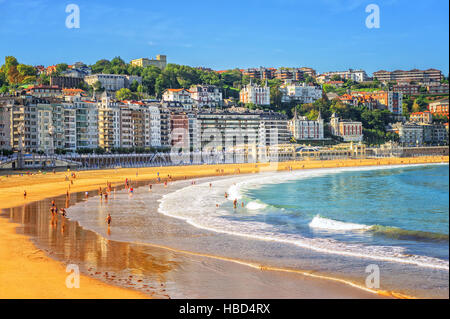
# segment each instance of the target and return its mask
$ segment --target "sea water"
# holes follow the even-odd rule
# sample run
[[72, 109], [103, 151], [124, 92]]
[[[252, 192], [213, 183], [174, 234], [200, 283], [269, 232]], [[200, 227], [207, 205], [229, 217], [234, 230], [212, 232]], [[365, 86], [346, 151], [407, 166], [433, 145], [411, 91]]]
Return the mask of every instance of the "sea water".
[[415, 166], [365, 167], [305, 170], [289, 172], [271, 172], [222, 178], [217, 180], [199, 181], [193, 186], [186, 182], [175, 191], [154, 187], [152, 193], [145, 187], [137, 188], [133, 195], [119, 191], [106, 205], [94, 198], [70, 208], [69, 217], [78, 220], [82, 226], [103, 234], [104, 217], [107, 212], [113, 215], [112, 239], [141, 243], [157, 244], [193, 252], [225, 257], [282, 268], [307, 270], [364, 284], [366, 265], [375, 264], [381, 268], [382, 289], [393, 290], [420, 297], [448, 297], [448, 230], [449, 202], [448, 165], [413, 165]]

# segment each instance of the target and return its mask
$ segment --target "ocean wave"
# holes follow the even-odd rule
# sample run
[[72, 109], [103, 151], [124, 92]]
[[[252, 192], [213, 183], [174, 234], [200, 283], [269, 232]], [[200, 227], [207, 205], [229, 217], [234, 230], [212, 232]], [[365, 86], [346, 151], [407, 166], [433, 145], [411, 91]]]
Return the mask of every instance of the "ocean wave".
[[260, 201], [250, 201], [245, 207], [249, 210], [261, 210], [267, 207], [267, 204], [259, 202]]
[[392, 239], [401, 240], [429, 241], [436, 242], [449, 242], [449, 235], [440, 233], [411, 230], [407, 230], [396, 227], [377, 225], [368, 225], [345, 222], [335, 220], [322, 217], [317, 214], [309, 224], [309, 227], [317, 229], [340, 231], [366, 231], [375, 235], [387, 237]]
[[370, 227], [369, 231], [375, 235], [380, 235], [391, 238], [399, 240], [409, 240], [426, 241], [445, 242], [449, 242], [449, 234], [444, 234], [432, 232], [419, 231], [407, 230], [395, 227], [384, 226], [378, 225], [374, 225]]
[[[247, 221], [242, 221], [237, 218], [229, 218], [234, 213], [220, 206], [227, 201], [222, 194], [229, 192], [228, 200], [242, 199], [241, 189], [258, 187], [264, 183], [285, 182], [293, 178], [292, 173], [285, 173], [263, 173], [251, 178], [247, 176], [239, 176], [221, 180], [214, 183], [214, 188], [210, 190], [207, 183], [190, 186], [165, 195], [160, 200], [159, 212], [165, 215], [181, 219], [195, 227], [215, 232], [261, 240], [274, 241], [290, 244], [320, 252], [325, 253], [392, 262], [411, 264], [419, 266], [447, 270], [449, 269], [449, 261], [432, 257], [407, 254], [404, 248], [395, 246], [372, 246], [356, 243], [349, 244], [328, 238], [308, 238], [298, 234], [292, 234], [280, 233], [276, 227], [265, 222]], [[344, 230], [355, 230], [370, 231], [375, 226], [352, 224], [330, 220], [324, 221], [323, 217], [317, 216], [316, 220], [312, 225]], [[296, 173], [296, 179], [310, 177], [311, 175], [318, 176], [331, 172], [324, 170]], [[348, 169], [336, 169], [335, 172], [348, 171]]]
[[313, 218], [313, 220], [309, 223], [309, 227], [318, 229], [335, 230], [339, 231], [354, 230], [367, 230], [371, 228], [371, 226], [364, 225], [344, 222], [334, 220], [321, 217], [321, 216], [318, 215]]

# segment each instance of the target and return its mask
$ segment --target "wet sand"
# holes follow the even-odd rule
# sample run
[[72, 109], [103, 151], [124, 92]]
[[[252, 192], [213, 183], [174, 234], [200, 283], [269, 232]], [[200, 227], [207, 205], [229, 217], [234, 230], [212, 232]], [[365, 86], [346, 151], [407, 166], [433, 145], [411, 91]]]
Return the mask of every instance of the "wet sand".
[[[121, 184], [126, 177], [133, 180], [155, 180], [157, 171], [163, 179], [170, 173], [173, 179], [182, 179], [194, 176], [211, 176], [233, 174], [238, 166], [241, 173], [249, 173], [259, 170], [254, 164], [236, 166], [230, 165], [113, 170], [105, 171], [86, 171], [77, 173], [73, 183], [65, 180], [66, 173], [26, 176], [0, 177], [0, 196], [2, 208], [28, 204], [5, 212], [14, 224], [0, 218], [0, 251], [1, 257], [0, 298], [136, 298], [152, 296], [159, 298], [166, 298], [171, 295], [173, 287], [179, 288], [181, 283], [189, 281], [192, 287], [197, 281], [203, 285], [197, 290], [204, 292], [196, 295], [189, 295], [189, 291], [177, 293], [176, 297], [207, 298], [369, 298], [378, 296], [341, 283], [307, 277], [297, 274], [258, 270], [236, 263], [202, 256], [188, 255], [182, 252], [143, 245], [123, 243], [107, 239], [93, 232], [83, 229], [75, 222], [66, 220], [64, 228], [60, 219], [57, 225], [50, 225], [48, 216], [49, 200], [29, 202], [65, 193], [70, 186], [71, 197], [69, 205], [83, 199], [83, 193], [73, 193], [106, 185], [106, 181]], [[406, 163], [448, 162], [448, 158], [432, 158], [392, 159], [372, 161], [358, 161], [339, 162], [339, 166], [374, 165]], [[80, 289], [66, 289], [65, 284], [66, 273], [64, 264], [80, 264], [83, 275]], [[278, 168], [283, 170], [290, 166], [294, 169], [338, 166], [338, 161], [283, 163]], [[217, 289], [208, 289], [208, 281], [213, 288], [220, 284], [221, 294], [217, 295]], [[36, 249], [28, 239], [29, 235], [42, 250]], [[275, 291], [266, 289], [275, 282], [279, 289]], [[22, 198], [25, 187], [28, 194], [27, 199]], [[57, 199], [60, 203], [65, 201], [64, 195]], [[115, 285], [134, 289], [118, 289]], [[7, 246], [11, 241], [18, 244]], [[16, 225], [24, 225], [19, 227], [16, 234]], [[216, 170], [223, 169], [223, 173]]]

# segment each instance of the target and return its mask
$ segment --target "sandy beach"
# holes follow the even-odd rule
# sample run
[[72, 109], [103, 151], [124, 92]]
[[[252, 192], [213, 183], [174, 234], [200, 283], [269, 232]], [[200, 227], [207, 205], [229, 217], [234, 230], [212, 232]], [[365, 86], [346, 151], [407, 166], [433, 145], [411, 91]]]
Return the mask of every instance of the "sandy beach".
[[[170, 174], [171, 180], [180, 180], [203, 177], [254, 173], [267, 170], [309, 169], [320, 168], [385, 165], [433, 163], [448, 162], [448, 157], [420, 157], [416, 158], [391, 158], [371, 160], [319, 161], [285, 162], [275, 167], [263, 164], [215, 165], [208, 166], [164, 167], [87, 171], [74, 172], [76, 177], [71, 176], [71, 172], [63, 172], [27, 175], [0, 176], [0, 209], [15, 207], [65, 194], [67, 191], [72, 194], [87, 191], [97, 190], [99, 186], [105, 187], [108, 182], [114, 185], [121, 185], [126, 178], [135, 181], [150, 181], [155, 182], [158, 175], [164, 182]], [[67, 289], [65, 283], [68, 274], [64, 264], [51, 258], [43, 251], [36, 248], [26, 235], [19, 234], [16, 230], [19, 225], [8, 222], [6, 218], [0, 218], [0, 257], [2, 261], [0, 265], [0, 298], [149, 298], [151, 294], [146, 294], [130, 289], [126, 289], [111, 285], [90, 276], [82, 275], [81, 280], [82, 284], [80, 289]], [[342, 290], [339, 284], [320, 280], [305, 279], [305, 286], [311, 285], [317, 287], [318, 292], [323, 291], [323, 298], [338, 296]], [[356, 288], [346, 287], [345, 295], [350, 298], [366, 298], [368, 294]], [[172, 252], [177, 260], [183, 263], [182, 252]], [[22, 196], [26, 189], [27, 197]], [[242, 269], [238, 271], [246, 272], [250, 271]]]

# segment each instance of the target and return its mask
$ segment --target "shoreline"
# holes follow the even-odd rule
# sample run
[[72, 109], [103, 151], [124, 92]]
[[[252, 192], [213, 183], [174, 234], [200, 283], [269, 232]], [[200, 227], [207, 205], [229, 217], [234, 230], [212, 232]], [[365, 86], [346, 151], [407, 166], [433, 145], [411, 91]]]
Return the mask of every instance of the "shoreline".
[[[81, 276], [84, 289], [66, 289], [65, 284], [65, 278], [67, 274], [62, 264], [45, 255], [34, 246], [28, 236], [17, 233], [16, 229], [19, 225], [11, 223], [4, 219], [0, 219], [0, 251], [1, 259], [7, 261], [0, 264], [0, 294], [0, 298], [148, 298], [148, 295], [141, 294], [133, 290], [116, 287], [84, 275]], [[234, 175], [239, 167], [240, 174], [253, 173], [266, 170], [267, 164], [252, 164], [213, 165], [209, 166], [159, 167], [75, 172], [76, 176], [72, 183], [65, 180], [65, 175], [70, 175], [66, 172], [50, 173], [27, 176], [18, 175], [0, 178], [0, 199], [2, 199], [1, 209], [14, 207], [56, 196], [65, 194], [69, 187], [71, 193], [95, 190], [109, 182], [115, 185], [123, 184], [124, 179], [128, 178], [134, 181], [155, 181], [158, 171], [163, 182], [169, 173], [173, 180], [215, 176]], [[332, 161], [307, 161], [278, 163], [277, 170], [286, 170], [291, 165], [293, 169], [305, 169], [322, 168], [413, 164], [448, 163], [448, 157], [424, 157], [422, 158], [395, 158], [360, 160]], [[14, 278], [20, 278], [23, 282], [20, 289], [12, 290]], [[6, 243], [12, 241], [22, 243], [9, 248]], [[23, 192], [26, 187], [28, 195], [27, 200], [23, 200]], [[33, 260], [31, 256], [36, 257], [39, 261]], [[1, 276], [2, 272], [9, 276]]]

